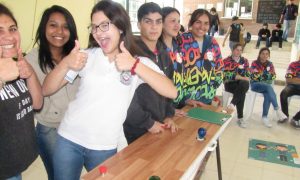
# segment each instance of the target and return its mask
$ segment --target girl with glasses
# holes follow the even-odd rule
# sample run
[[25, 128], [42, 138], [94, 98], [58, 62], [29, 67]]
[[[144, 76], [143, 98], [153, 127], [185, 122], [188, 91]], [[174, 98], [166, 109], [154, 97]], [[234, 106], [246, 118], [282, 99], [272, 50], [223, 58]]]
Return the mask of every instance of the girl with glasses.
[[[112, 1], [104, 0], [97, 3], [94, 7], [91, 14], [91, 26], [98, 26], [97, 31], [93, 31], [90, 35], [89, 44], [89, 48], [85, 51], [88, 56], [86, 64], [81, 66], [76, 61], [81, 62], [78, 43], [69, 55], [64, 58], [46, 78], [44, 83], [43, 88], [45, 94], [51, 94], [62, 86], [67, 83], [65, 76], [70, 69], [78, 71], [81, 77], [79, 89], [75, 100], [70, 103], [63, 120], [60, 124], [54, 157], [54, 175], [55, 179], [79, 179], [83, 165], [89, 171], [117, 152], [118, 145], [121, 141], [126, 142], [123, 131], [122, 125], [126, 117], [126, 113], [136, 88], [143, 83], [147, 83], [155, 90], [162, 95], [171, 98], [175, 98], [177, 94], [176, 89], [171, 82], [150, 59], [140, 56], [143, 54], [134, 43], [129, 17], [124, 8], [119, 4]], [[100, 25], [106, 22], [110, 22], [107, 29]], [[124, 72], [129, 72], [125, 78], [128, 82], [124, 82]]]

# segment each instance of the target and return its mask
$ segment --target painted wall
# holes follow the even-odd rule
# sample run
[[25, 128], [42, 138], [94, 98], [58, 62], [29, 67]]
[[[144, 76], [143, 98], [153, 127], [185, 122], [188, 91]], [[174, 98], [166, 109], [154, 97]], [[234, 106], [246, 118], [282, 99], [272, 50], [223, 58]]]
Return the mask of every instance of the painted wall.
[[47, 8], [53, 5], [59, 5], [64, 7], [70, 11], [74, 18], [76, 23], [81, 47], [87, 47], [88, 39], [88, 34], [87, 27], [90, 22], [90, 15], [92, 7], [94, 6], [95, 0], [0, 0], [1, 3], [3, 3], [10, 8], [10, 9], [14, 14], [17, 20], [21, 36], [22, 41], [21, 45], [23, 52], [28, 52], [33, 46], [36, 30], [40, 21], [43, 11]]

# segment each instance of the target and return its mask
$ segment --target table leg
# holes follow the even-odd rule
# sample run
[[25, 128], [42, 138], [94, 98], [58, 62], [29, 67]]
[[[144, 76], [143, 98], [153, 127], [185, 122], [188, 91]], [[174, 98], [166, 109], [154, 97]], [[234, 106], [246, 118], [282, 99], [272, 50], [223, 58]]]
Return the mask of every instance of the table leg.
[[221, 180], [222, 180], [222, 176], [221, 163], [220, 155], [220, 151], [219, 144], [220, 146], [219, 141], [219, 139], [217, 139], [216, 155], [217, 161], [218, 175], [218, 179]]

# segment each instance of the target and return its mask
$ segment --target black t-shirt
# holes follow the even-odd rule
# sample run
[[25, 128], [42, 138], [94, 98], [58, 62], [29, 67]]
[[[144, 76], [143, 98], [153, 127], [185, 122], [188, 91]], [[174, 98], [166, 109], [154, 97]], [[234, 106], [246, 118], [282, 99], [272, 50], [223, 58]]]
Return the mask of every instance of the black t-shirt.
[[240, 24], [233, 23], [231, 26], [231, 30], [229, 38], [229, 40], [235, 42], [239, 42], [239, 40], [241, 28]]
[[284, 15], [284, 19], [287, 20], [295, 20], [296, 18], [297, 17], [293, 14], [298, 13], [298, 6], [293, 4], [289, 4], [291, 5], [286, 5], [283, 10], [282, 13]]
[[25, 80], [19, 79], [8, 83], [0, 90], [0, 180], [5, 179], [17, 175], [23, 171], [36, 159], [37, 155], [37, 148], [34, 124], [34, 119], [32, 103], [32, 99], [26, 85]]

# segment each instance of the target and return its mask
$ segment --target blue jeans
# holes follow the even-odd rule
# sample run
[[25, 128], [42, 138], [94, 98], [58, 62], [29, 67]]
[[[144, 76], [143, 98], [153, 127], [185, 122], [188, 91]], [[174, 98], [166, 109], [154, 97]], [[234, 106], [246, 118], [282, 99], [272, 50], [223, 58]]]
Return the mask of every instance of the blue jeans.
[[57, 137], [57, 130], [58, 129], [45, 126], [39, 123], [37, 123], [36, 128], [37, 136], [37, 140], [39, 149], [39, 153], [43, 162], [48, 175], [48, 180], [52, 180], [54, 179], [53, 166], [53, 157], [56, 139]]
[[282, 38], [283, 40], [287, 40], [288, 35], [291, 27], [292, 21], [293, 20], [284, 20], [283, 25], [284, 25]]
[[100, 164], [110, 157], [114, 155], [117, 151], [117, 149], [107, 150], [94, 150], [88, 149], [71, 141], [66, 139], [62, 136], [58, 135], [56, 143], [53, 162], [54, 162], [54, 180], [79, 180], [83, 166], [89, 171], [96, 167], [96, 166]]
[[18, 175], [5, 179], [7, 180], [22, 180], [22, 178], [21, 174], [18, 174]]
[[264, 97], [263, 106], [263, 110], [262, 117], [266, 117], [268, 116], [268, 112], [270, 107], [271, 102], [275, 110], [279, 109], [276, 97], [276, 95], [273, 88], [270, 84], [259, 82], [251, 82], [251, 90], [260, 93], [262, 93]]
[[217, 25], [212, 25], [208, 33], [208, 35], [215, 36], [213, 35], [217, 32], [215, 30], [216, 26]]
[[266, 47], [269, 47], [270, 42], [269, 44], [269, 38], [262, 39], [262, 37], [258, 37], [257, 44], [256, 42], [256, 47], [259, 48], [261, 40], [262, 41], [266, 41]]

